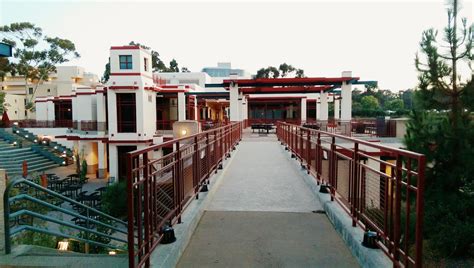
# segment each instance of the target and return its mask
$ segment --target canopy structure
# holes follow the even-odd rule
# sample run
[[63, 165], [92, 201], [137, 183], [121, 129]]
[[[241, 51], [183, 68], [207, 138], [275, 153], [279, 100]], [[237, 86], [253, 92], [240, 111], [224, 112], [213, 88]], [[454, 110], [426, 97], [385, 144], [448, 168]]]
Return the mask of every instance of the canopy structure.
[[[316, 119], [323, 122], [328, 120], [328, 102], [334, 102], [334, 119], [346, 122], [351, 121], [352, 107], [352, 96], [351, 98], [352, 85], [376, 85], [377, 81], [361, 81], [359, 77], [354, 77], [350, 71], [344, 71], [340, 77], [316, 77], [294, 78], [266, 78], [244, 79], [232, 78], [226, 79], [221, 83], [205, 84], [206, 88], [223, 88], [229, 92], [230, 108], [230, 121], [240, 121], [249, 119], [253, 119], [252, 116], [259, 116], [259, 118], [279, 120], [291, 119], [293, 120], [297, 119], [302, 122], [306, 122], [308, 112], [307, 109], [307, 102], [315, 103]], [[252, 105], [258, 100], [252, 96], [261, 94], [270, 94], [259, 101], [259, 104]], [[294, 100], [289, 101], [291, 97], [299, 97], [299, 102], [296, 106]], [[270, 100], [272, 98], [279, 98], [280, 105], [275, 105], [275, 102]], [[263, 105], [262, 103], [265, 98], [267, 104]], [[252, 107], [249, 108], [249, 101]], [[333, 95], [341, 95], [336, 97]]]

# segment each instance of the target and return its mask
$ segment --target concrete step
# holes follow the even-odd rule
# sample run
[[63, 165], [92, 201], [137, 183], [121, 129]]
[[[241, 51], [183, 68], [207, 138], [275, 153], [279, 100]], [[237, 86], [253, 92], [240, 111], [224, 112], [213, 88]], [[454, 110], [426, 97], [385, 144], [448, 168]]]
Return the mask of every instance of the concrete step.
[[[55, 163], [50, 160], [45, 158], [41, 159], [38, 159], [33, 161], [27, 160], [27, 163], [28, 167], [33, 166], [52, 163]], [[23, 164], [23, 161], [17, 161], [19, 162], [15, 162], [3, 163], [5, 162], [0, 163], [0, 167], [5, 168], [16, 167], [20, 166], [20, 168]]]
[[[37, 166], [28, 167], [28, 171], [29, 173], [34, 172], [44, 171], [49, 169], [58, 167], [59, 165], [52, 163], [54, 164], [52, 164]], [[16, 168], [14, 169], [6, 169], [8, 174], [11, 175], [21, 174], [23, 172], [22, 168]]]
[[[6, 158], [0, 158], [0, 163], [18, 163], [18, 162], [22, 163], [23, 161], [23, 159], [13, 158], [8, 158], [4, 157]], [[27, 161], [30, 162], [38, 160], [46, 159], [42, 156], [38, 155], [35, 154], [30, 157], [28, 157]]]

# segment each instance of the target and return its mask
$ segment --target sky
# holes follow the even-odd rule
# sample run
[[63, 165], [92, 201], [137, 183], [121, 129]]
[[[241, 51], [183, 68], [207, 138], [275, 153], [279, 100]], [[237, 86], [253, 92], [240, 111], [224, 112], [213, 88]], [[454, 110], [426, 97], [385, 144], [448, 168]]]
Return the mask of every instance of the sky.
[[[87, 71], [102, 75], [108, 56], [110, 46], [127, 44], [132, 40], [146, 45], [159, 52], [163, 60], [168, 63], [172, 58], [176, 59], [181, 67], [186, 67], [192, 71], [200, 71], [204, 67], [214, 66], [219, 62], [232, 62], [232, 68], [242, 68], [253, 74], [261, 67], [276, 66], [284, 62], [305, 70], [307, 76], [337, 77], [344, 71], [349, 70], [362, 80], [377, 80], [380, 88], [395, 91], [416, 87], [417, 75], [414, 62], [423, 30], [433, 28], [441, 30], [447, 23], [446, 0], [393, 1], [279, 1], [243, 1], [239, 2], [223, 0], [218, 2], [184, 1], [73, 1], [42, 1], [0, 0], [0, 25], [8, 24], [13, 22], [28, 21], [40, 26], [47, 35], [70, 39], [74, 42], [81, 57], [66, 64], [83, 66]], [[460, 14], [473, 23], [473, 0], [463, 0]]]

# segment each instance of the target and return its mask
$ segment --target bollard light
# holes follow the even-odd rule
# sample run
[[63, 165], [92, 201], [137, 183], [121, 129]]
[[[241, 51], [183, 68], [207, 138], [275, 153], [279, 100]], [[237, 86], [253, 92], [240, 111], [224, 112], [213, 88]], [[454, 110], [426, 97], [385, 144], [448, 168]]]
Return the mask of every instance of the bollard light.
[[116, 255], [116, 251], [112, 250], [108, 252], [108, 255]]
[[169, 225], [165, 225], [162, 229], [163, 237], [161, 241], [159, 242], [162, 244], [168, 244], [172, 243], [176, 241], [176, 237], [174, 231], [174, 229]]
[[365, 247], [373, 249], [378, 249], [377, 242], [379, 238], [378, 239], [378, 235], [376, 232], [370, 231], [366, 231], [364, 234], [362, 245]]
[[60, 251], [67, 251], [68, 249], [69, 242], [66, 240], [62, 241], [59, 241], [57, 244], [57, 249]]
[[330, 193], [330, 190], [328, 185], [321, 185], [320, 188], [319, 192], [321, 193], [325, 193], [326, 194]]

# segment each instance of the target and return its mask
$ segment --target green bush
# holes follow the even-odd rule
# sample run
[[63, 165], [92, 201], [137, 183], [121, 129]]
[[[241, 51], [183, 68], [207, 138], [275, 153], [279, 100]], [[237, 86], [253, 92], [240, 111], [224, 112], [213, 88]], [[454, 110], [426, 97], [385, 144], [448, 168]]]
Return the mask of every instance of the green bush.
[[102, 200], [102, 207], [105, 213], [109, 214], [115, 217], [121, 218], [125, 218], [127, 215], [127, 190], [125, 180], [120, 182], [112, 185], [107, 188], [103, 195]]

